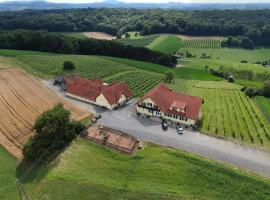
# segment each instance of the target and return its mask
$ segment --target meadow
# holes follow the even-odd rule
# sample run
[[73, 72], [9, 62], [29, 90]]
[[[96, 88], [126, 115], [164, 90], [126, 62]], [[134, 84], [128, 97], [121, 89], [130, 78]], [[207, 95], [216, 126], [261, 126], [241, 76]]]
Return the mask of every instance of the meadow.
[[100, 199], [104, 200], [109, 199], [151, 199], [162, 200], [169, 199], [173, 200], [180, 199], [238, 199], [256, 199], [267, 200], [270, 194], [270, 182], [261, 178], [223, 165], [185, 152], [168, 148], [148, 144], [146, 148], [132, 156], [128, 156], [105, 148], [101, 146], [82, 139], [78, 138], [50, 165], [32, 169], [25, 174], [25, 170], [23, 165], [17, 167], [18, 161], [13, 158], [4, 150], [0, 147], [0, 159], [2, 164], [0, 166], [1, 175], [0, 190], [5, 191], [0, 193], [0, 198], [4, 200], [14, 200], [19, 199], [16, 187], [16, 178], [23, 176], [23, 186], [29, 196], [33, 199], [49, 199], [60, 200], [64, 199], [68, 200], [75, 199]]
[[176, 36], [168, 35], [162, 35], [157, 38], [150, 44], [147, 47], [152, 50], [157, 51], [168, 54], [172, 54], [177, 52], [182, 45], [183, 44], [182, 39]]

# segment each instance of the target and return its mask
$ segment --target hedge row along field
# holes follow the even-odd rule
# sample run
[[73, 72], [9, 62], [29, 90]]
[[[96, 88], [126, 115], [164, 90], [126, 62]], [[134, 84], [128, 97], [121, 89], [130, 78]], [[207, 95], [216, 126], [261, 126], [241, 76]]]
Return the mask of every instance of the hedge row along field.
[[124, 81], [128, 84], [132, 91], [134, 97], [138, 97], [143, 95], [164, 80], [164, 76], [160, 74], [149, 72], [142, 70], [133, 70], [131, 71], [125, 72], [114, 75], [110, 77], [105, 78], [104, 81], [109, 82], [115, 82]]
[[200, 49], [220, 49], [221, 47], [221, 40], [207, 39], [184, 39], [183, 44], [183, 48]]
[[133, 39], [129, 38], [125, 38], [117, 40], [118, 41], [124, 44], [134, 46], [141, 47], [145, 47], [151, 43], [158, 37], [160, 36], [154, 35], [150, 36], [147, 36]]

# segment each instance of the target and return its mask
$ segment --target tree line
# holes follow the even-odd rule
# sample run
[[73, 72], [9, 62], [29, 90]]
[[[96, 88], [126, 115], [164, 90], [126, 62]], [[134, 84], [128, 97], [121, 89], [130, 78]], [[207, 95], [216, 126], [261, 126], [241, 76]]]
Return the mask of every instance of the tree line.
[[270, 45], [270, 9], [260, 10], [198, 10], [192, 11], [152, 9], [127, 9], [123, 8], [119, 9], [105, 8], [97, 9], [90, 8], [86, 9], [74, 9], [52, 10], [27, 10], [6, 12], [0, 12], [0, 29], [6, 30], [25, 29], [30, 29], [35, 30], [44, 29], [50, 31], [68, 32], [91, 31], [100, 31], [119, 36], [129, 31], [139, 31], [143, 34], [166, 33], [171, 33], [208, 36], [212, 35], [227, 36], [240, 36], [243, 38], [237, 38], [231, 43], [227, 43], [227, 46], [232, 45], [244, 45], [253, 46]]
[[170, 67], [172, 67], [176, 64], [177, 60], [173, 56], [150, 50], [146, 48], [142, 47], [133, 47], [128, 45], [124, 45], [118, 42], [92, 39], [88, 38], [76, 38], [65, 36], [60, 33], [51, 33], [47, 31], [41, 30], [37, 31], [23, 30], [18, 30], [14, 31], [0, 31], [0, 48], [8, 49], [27, 50], [42, 51], [58, 53], [76, 54], [89, 55], [100, 55], [118, 57], [127, 58], [151, 62], [159, 64]]

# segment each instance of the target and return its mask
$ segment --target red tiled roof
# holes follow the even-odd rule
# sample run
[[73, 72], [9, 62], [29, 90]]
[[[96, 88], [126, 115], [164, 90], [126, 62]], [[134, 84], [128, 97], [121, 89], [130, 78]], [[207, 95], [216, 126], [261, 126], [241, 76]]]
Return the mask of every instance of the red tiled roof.
[[[147, 98], [149, 98], [158, 106], [161, 111], [165, 113], [183, 116], [188, 118], [196, 120], [198, 118], [199, 112], [201, 106], [203, 101], [201, 98], [187, 95], [175, 92], [174, 92], [164, 84], [160, 84], [152, 90], [150, 91], [142, 97], [139, 101], [140, 102]], [[183, 110], [183, 112], [179, 111], [176, 110], [178, 109], [170, 109], [174, 107], [175, 107], [181, 110]]]
[[126, 96], [128, 98], [132, 96], [132, 94], [127, 84], [123, 82], [117, 83], [113, 83], [108, 85], [104, 85], [102, 80], [101, 79], [91, 80], [84, 79], [80, 77], [75, 75], [73, 75], [65, 77], [67, 89], [67, 92], [90, 100], [95, 102], [97, 97], [102, 93], [107, 100], [110, 105], [117, 104], [122, 95]]

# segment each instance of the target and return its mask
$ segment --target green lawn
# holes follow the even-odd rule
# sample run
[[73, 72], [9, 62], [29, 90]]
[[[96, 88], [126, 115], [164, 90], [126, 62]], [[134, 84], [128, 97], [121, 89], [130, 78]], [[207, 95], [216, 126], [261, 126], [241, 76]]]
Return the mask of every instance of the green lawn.
[[265, 116], [270, 123], [270, 98], [268, 98], [261, 96], [256, 96], [255, 100], [257, 104]]
[[172, 54], [178, 51], [181, 46], [182, 46], [183, 42], [180, 37], [174, 36], [161, 36], [156, 39], [147, 47], [153, 50], [168, 54]]
[[[81, 139], [77, 139], [57, 160], [48, 167], [43, 167], [28, 174], [24, 180], [24, 187], [31, 199], [65, 200], [82, 199], [98, 199], [103, 200], [110, 199], [146, 199], [165, 200], [169, 199], [173, 200], [180, 199], [203, 199], [207, 200], [228, 199], [244, 200], [255, 199], [265, 200], [269, 198], [270, 192], [270, 184], [269, 180], [264, 180], [256, 176], [250, 175], [212, 161], [177, 150], [152, 145], [148, 145], [143, 151], [139, 152], [135, 155], [129, 156], [109, 150], [100, 145], [97, 145]], [[2, 189], [8, 191], [5, 193], [0, 193], [1, 200], [18, 200], [16, 187], [15, 183], [16, 177], [14, 173], [17, 161], [9, 156], [6, 152], [0, 149], [0, 159], [6, 163], [0, 166], [1, 172], [6, 172], [2, 180], [1, 178]], [[23, 171], [21, 171], [17, 174], [20, 176]], [[10, 182], [10, 186], [6, 183]]]

